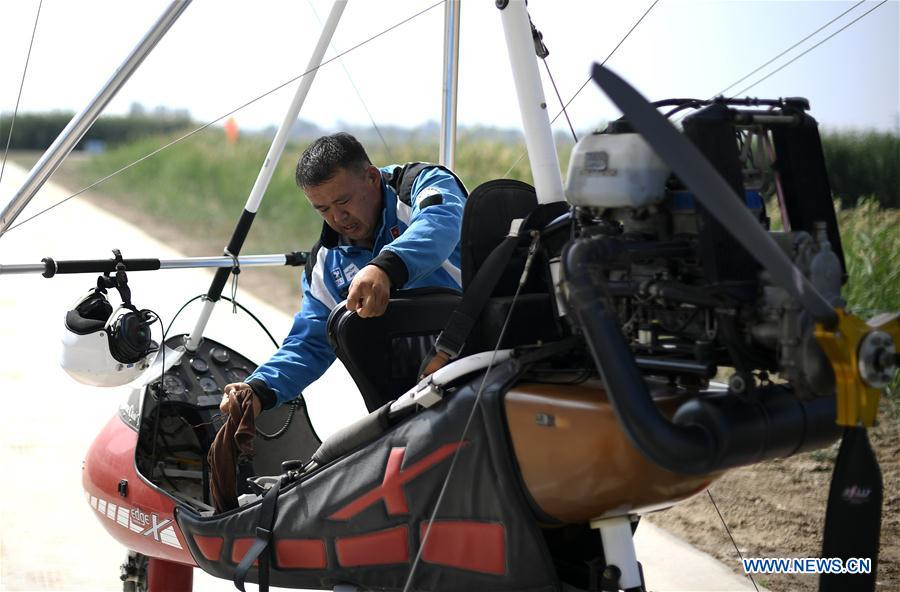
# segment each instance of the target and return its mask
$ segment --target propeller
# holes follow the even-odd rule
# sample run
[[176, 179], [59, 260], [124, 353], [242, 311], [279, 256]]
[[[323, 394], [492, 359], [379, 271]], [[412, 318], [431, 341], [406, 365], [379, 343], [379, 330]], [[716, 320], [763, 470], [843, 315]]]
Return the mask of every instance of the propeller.
[[[866, 322], [840, 309], [833, 309], [830, 305], [760, 226], [734, 191], [694, 145], [684, 136], [639, 93], [619, 76], [598, 64], [594, 64], [591, 77], [624, 114], [629, 123], [649, 142], [658, 155], [675, 173], [712, 215], [726, 227], [742, 245], [771, 275], [774, 282], [786, 289], [817, 322], [815, 336], [831, 362], [836, 377], [837, 423], [846, 426], [832, 478], [824, 531], [823, 557], [869, 557], [872, 561], [871, 573], [867, 574], [821, 574], [820, 591], [855, 590], [873, 590], [875, 585], [882, 500], [882, 480], [877, 460], [869, 444], [866, 427], [874, 424], [884, 377], [892, 375], [897, 365], [884, 361], [895, 356], [895, 344], [900, 342], [900, 323], [896, 315]], [[866, 343], [878, 342], [878, 353]]]

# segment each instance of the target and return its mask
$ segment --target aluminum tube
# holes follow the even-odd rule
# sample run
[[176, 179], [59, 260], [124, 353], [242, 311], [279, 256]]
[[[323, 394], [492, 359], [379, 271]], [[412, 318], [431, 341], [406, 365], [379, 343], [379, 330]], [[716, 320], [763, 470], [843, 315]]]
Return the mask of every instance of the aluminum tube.
[[441, 123], [440, 150], [439, 163], [453, 170], [455, 163], [455, 155], [457, 124], [458, 69], [459, 57], [460, 9], [461, 0], [448, 0], [445, 5], [444, 55], [443, 72]]
[[[223, 256], [221, 257], [199, 257], [159, 260], [159, 269], [227, 268], [233, 266], [233, 258]], [[243, 267], [278, 266], [288, 265], [288, 257], [284, 254], [270, 254], [268, 255], [260, 255], [242, 256], [238, 258], [239, 265]], [[47, 266], [44, 262], [39, 264], [0, 264], [0, 275], [43, 274], [47, 271]], [[54, 271], [54, 273], [101, 273], [101, 271], [94, 270], [88, 271], [63, 271]], [[87, 261], [82, 263], [107, 263], [106, 259], [105, 260]], [[145, 271], [149, 269], [129, 269], [128, 272]], [[56, 264], [61, 265], [74, 262], [60, 261]]]
[[347, 0], [335, 0], [318, 40], [317, 44], [307, 65], [306, 74], [302, 77], [291, 104], [274, 138], [246, 203], [245, 209], [250, 212], [256, 213], [282, 154], [290, 133], [330, 43], [343, 11], [347, 4]]
[[203, 301], [203, 307], [196, 323], [194, 329], [189, 337], [185, 342], [185, 349], [190, 352], [195, 352], [202, 339], [203, 332], [207, 324], [216, 305], [216, 301], [205, 299]]
[[10, 264], [8, 265], [0, 265], [0, 275], [30, 274], [34, 273], [41, 274], [45, 273], [46, 267], [44, 264]]
[[31, 170], [23, 185], [8, 203], [0, 215], [0, 237], [4, 234], [38, 191], [72, 150], [100, 115], [109, 102], [187, 7], [191, 0], [176, 0], [168, 7], [90, 103], [77, 115], [68, 124]]
[[549, 118], [538, 66], [530, 24], [524, 0], [511, 0], [500, 12], [524, 130], [528, 155], [539, 203], [549, 203], [564, 200], [563, 186], [558, 157]]
[[[232, 267], [234, 261], [229, 257], [195, 257], [191, 258], [186, 258], [166, 260], [160, 260], [160, 269], [208, 268], [221, 268]], [[286, 257], [283, 255], [262, 255], [244, 256], [238, 257], [239, 266], [282, 266], [286, 264]]]

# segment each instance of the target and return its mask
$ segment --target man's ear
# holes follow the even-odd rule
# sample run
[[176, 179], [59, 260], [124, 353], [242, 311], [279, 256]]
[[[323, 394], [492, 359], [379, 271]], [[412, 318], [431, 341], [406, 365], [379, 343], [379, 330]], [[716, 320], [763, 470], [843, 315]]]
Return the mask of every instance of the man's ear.
[[366, 175], [367, 179], [373, 186], [380, 185], [381, 179], [381, 174], [379, 169], [373, 165], [369, 165], [366, 170]]

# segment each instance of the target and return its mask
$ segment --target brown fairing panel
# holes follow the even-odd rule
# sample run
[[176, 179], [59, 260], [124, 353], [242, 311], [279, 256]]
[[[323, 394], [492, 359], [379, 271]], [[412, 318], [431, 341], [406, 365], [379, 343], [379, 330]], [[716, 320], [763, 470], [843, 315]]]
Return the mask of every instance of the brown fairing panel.
[[[672, 473], [653, 464], [633, 446], [621, 428], [599, 380], [592, 380], [579, 385], [518, 384], [506, 393], [505, 405], [510, 435], [524, 483], [537, 506], [547, 514], [564, 522], [584, 522], [598, 517], [652, 510], [671, 505], [704, 489], [722, 473], [695, 476]], [[670, 416], [685, 399], [685, 394], [669, 389], [655, 391], [654, 398], [661, 411]]]

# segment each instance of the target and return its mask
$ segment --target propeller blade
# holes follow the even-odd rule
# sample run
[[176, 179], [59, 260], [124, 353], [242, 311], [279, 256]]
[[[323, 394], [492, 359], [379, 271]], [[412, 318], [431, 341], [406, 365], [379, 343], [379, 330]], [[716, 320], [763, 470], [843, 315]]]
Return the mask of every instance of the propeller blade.
[[686, 138], [639, 93], [619, 76], [598, 64], [593, 65], [592, 78], [624, 114], [629, 123], [644, 137], [663, 161], [673, 170], [711, 214], [729, 230], [741, 244], [771, 275], [774, 282], [788, 291], [815, 320], [831, 328], [837, 321], [837, 315], [831, 306], [760, 226], [735, 192], [692, 143]]
[[858, 574], [824, 573], [820, 576], [819, 592], [842, 592], [848, 590], [863, 592], [875, 590], [878, 558], [883, 495], [882, 477], [877, 460], [869, 442], [866, 429], [861, 427], [849, 427], [845, 430], [834, 468], [827, 506], [824, 530], [822, 558], [840, 558], [846, 563], [849, 558], [865, 558], [871, 560], [871, 572]]

